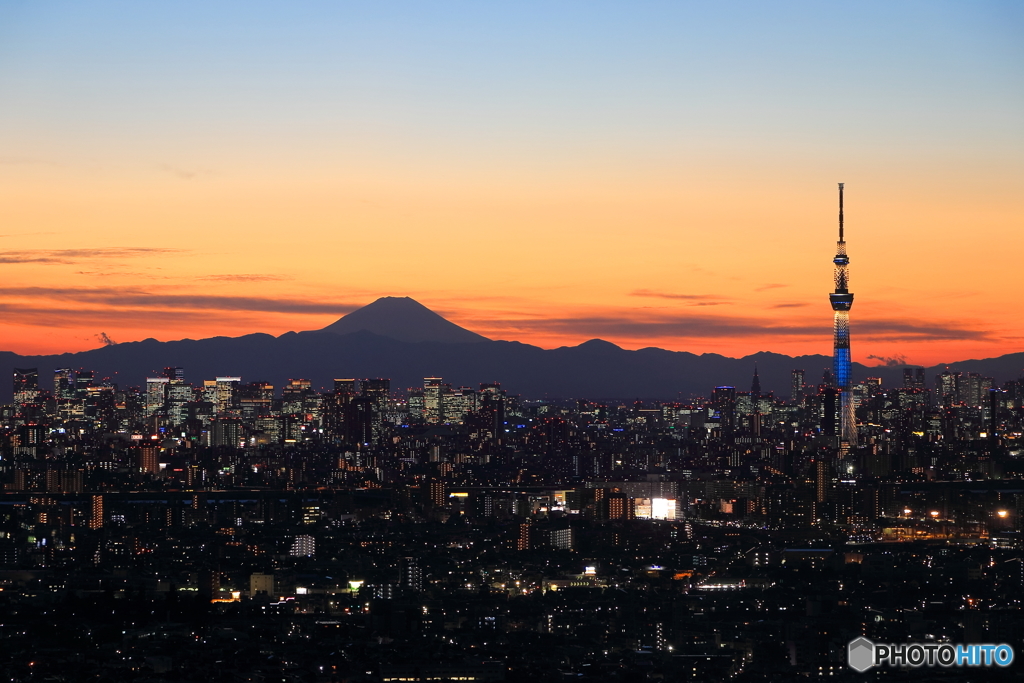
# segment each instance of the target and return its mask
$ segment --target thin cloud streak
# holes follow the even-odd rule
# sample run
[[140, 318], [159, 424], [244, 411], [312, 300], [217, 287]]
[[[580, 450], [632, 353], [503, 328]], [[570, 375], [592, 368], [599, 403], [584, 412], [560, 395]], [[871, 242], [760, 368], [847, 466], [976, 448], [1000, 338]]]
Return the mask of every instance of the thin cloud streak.
[[343, 314], [359, 308], [361, 304], [300, 299], [220, 295], [178, 294], [155, 294], [141, 290], [117, 288], [94, 288], [2, 287], [0, 291], [0, 296], [40, 300], [67, 301], [84, 304], [100, 305], [124, 309], [140, 314], [169, 308], [183, 310], [211, 310], [314, 314]]
[[716, 302], [714, 303], [692, 304], [695, 305], [720, 305], [730, 302], [729, 298], [716, 295], [692, 294], [682, 294], [665, 292], [661, 292], [645, 289], [641, 289], [630, 292], [629, 296], [640, 297], [660, 298], [672, 300]]
[[[9, 323], [32, 326], [44, 326], [50, 328], [64, 328], [104, 326], [111, 328], [112, 333], [120, 334], [115, 330], [132, 329], [151, 330], [146, 334], [153, 337], [161, 330], [169, 328], [182, 329], [210, 328], [227, 324], [234, 325], [258, 325], [263, 321], [257, 316], [220, 311], [199, 311], [164, 309], [91, 309], [76, 307], [56, 307], [40, 308], [36, 305], [27, 305], [0, 303], [0, 313], [5, 314]], [[216, 336], [215, 333], [201, 336]]]
[[113, 268], [106, 271], [75, 271], [75, 274], [91, 277], [127, 277], [151, 279], [170, 279], [170, 276], [158, 276], [151, 273], [147, 273], [131, 271], [124, 271]]
[[[481, 327], [519, 332], [598, 337], [612, 339], [718, 338], [781, 337], [823, 337], [829, 334], [831, 326], [826, 323], [812, 324], [774, 324], [763, 319], [692, 315], [639, 320], [622, 317], [600, 316], [573, 318], [560, 318], [481, 322]], [[919, 325], [896, 320], [859, 321], [855, 330], [861, 339], [897, 340], [984, 340], [990, 337], [989, 332], [935, 324]]]
[[210, 281], [239, 282], [278, 281], [290, 280], [294, 278], [286, 276], [263, 274], [224, 274], [222, 275], [212, 275], [199, 278], [199, 280]]
[[111, 248], [77, 249], [43, 250], [28, 250], [10, 251], [0, 255], [0, 263], [7, 264], [73, 264], [86, 260], [109, 259], [119, 259], [177, 253], [183, 253], [188, 250], [167, 248], [131, 247], [113, 247]]
[[[51, 337], [53, 329], [78, 329], [92, 339], [96, 328], [103, 328], [120, 343], [127, 340], [151, 337], [166, 340], [188, 338], [199, 339], [226, 336], [231, 337], [262, 333], [276, 335], [288, 330], [316, 330], [326, 326], [322, 314], [308, 314], [234, 310], [142, 309], [96, 309], [71, 306], [46, 308], [41, 309], [32, 304], [0, 303], [0, 314], [8, 324], [21, 328], [47, 328]], [[9, 337], [7, 342], [0, 350], [8, 350], [12, 341]], [[61, 352], [72, 350], [65, 347]], [[29, 356], [31, 351], [22, 351]]]
[[168, 173], [182, 180], [190, 180], [196, 177], [197, 172], [192, 170], [178, 167], [168, 164], [161, 164], [159, 167], [160, 170]]

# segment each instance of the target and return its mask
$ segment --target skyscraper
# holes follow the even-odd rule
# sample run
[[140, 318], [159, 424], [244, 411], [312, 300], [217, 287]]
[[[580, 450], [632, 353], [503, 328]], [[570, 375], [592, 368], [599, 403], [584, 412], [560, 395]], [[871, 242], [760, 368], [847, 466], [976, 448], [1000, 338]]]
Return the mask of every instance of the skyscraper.
[[75, 385], [73, 371], [68, 368], [54, 369], [54, 393], [57, 399], [70, 399], [75, 397]]
[[925, 368], [903, 368], [903, 386], [906, 388], [912, 388], [925, 389]]
[[849, 312], [852, 307], [854, 296], [849, 290], [848, 258], [844, 236], [843, 195], [844, 183], [839, 183], [839, 239], [837, 243], [837, 251], [834, 261], [834, 273], [835, 291], [829, 295], [831, 305], [834, 312], [834, 349], [833, 368], [835, 384], [840, 393], [839, 420], [839, 440], [841, 449], [856, 446], [857, 438], [853, 397], [851, 391], [851, 365], [849, 323]]
[[161, 377], [153, 378], [151, 377], [146, 379], [146, 415], [151, 416], [163, 410], [165, 406], [167, 395], [167, 388], [170, 381], [167, 377]]
[[172, 384], [177, 383], [184, 383], [184, 369], [181, 367], [165, 367], [163, 370], [163, 376], [169, 379]]
[[794, 369], [791, 373], [791, 402], [798, 404], [802, 402], [805, 390], [804, 388], [805, 382], [805, 371], [801, 369]]
[[736, 423], [735, 417], [736, 411], [736, 392], [734, 387], [728, 386], [721, 386], [714, 388], [712, 395], [712, 404], [715, 410], [719, 414], [723, 438], [732, 438]]
[[382, 411], [386, 410], [389, 406], [390, 390], [390, 379], [378, 378], [361, 380], [360, 385], [361, 394], [365, 397], [372, 399]]
[[228, 377], [216, 377], [216, 409], [218, 414], [225, 414], [235, 405], [237, 389], [241, 381], [241, 377]]
[[94, 386], [95, 374], [93, 371], [79, 369], [75, 375], [75, 386], [76, 392], [79, 397], [83, 397], [87, 394], [87, 389]]
[[15, 368], [13, 376], [13, 389], [15, 402], [21, 404], [34, 402], [37, 398], [39, 393], [38, 382], [38, 372], [37, 368]]
[[424, 400], [424, 416], [427, 423], [435, 424], [443, 421], [443, 405], [442, 401], [443, 387], [443, 380], [439, 377], [429, 377], [424, 379], [424, 388], [423, 392]]

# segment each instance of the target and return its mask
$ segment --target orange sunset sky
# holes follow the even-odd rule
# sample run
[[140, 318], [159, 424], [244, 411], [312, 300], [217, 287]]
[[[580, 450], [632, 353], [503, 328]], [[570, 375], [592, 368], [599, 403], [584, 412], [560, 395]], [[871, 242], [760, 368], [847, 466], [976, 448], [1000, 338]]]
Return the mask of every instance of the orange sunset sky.
[[922, 365], [1024, 351], [1021, 293], [1024, 246], [1024, 13], [1015, 3], [637, 3], [303, 3], [166, 3], [3, 3], [0, 15], [0, 349], [35, 355], [96, 348], [103, 334], [117, 342], [316, 329], [383, 295], [408, 296], [484, 336], [554, 347], [600, 337], [632, 349], [648, 346], [738, 356], [763, 350], [792, 354], [831, 353], [830, 291], [837, 224], [837, 182], [846, 182], [846, 223], [855, 303], [852, 314], [853, 360], [870, 364], [895, 356]]

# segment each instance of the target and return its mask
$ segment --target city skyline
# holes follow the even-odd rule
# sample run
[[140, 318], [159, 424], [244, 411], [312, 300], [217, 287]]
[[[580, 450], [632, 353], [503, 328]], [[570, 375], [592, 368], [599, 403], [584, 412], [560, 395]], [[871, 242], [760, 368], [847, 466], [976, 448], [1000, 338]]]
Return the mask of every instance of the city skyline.
[[1020, 251], [1021, 106], [1020, 9], [1008, 3], [864, 5], [855, 12], [798, 3], [771, 9], [743, 2], [723, 9], [653, 3], [628, 10], [609, 5], [501, 8], [402, 6], [403, 12], [315, 4], [298, 11], [271, 5], [121, 9], [100, 2], [38, 7], [13, 2], [0, 10], [0, 82], [9, 104], [0, 115], [0, 205], [7, 219], [0, 245], [5, 313], [2, 350], [36, 354], [93, 349], [107, 336], [117, 342], [317, 329], [380, 296], [410, 296], [482, 336], [554, 347], [601, 337], [627, 348], [654, 347], [740, 356], [759, 351], [828, 354], [829, 320], [820, 284], [827, 271], [820, 257], [833, 239], [834, 209], [829, 188], [841, 177], [855, 202], [846, 219], [857, 235], [857, 361], [897, 357], [922, 365], [999, 355], [1024, 349], [1022, 324], [1013, 319], [1016, 253]]

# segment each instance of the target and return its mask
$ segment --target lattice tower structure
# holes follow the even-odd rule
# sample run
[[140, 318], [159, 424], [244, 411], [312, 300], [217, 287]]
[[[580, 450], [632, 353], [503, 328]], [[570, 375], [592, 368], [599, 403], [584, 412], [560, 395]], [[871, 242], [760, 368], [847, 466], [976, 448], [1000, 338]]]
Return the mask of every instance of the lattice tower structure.
[[829, 295], [831, 306], [834, 312], [834, 345], [833, 368], [836, 385], [840, 392], [839, 421], [840, 423], [838, 433], [841, 449], [857, 446], [857, 435], [855, 409], [851, 388], [851, 362], [849, 314], [853, 304], [854, 296], [849, 290], [849, 261], [844, 234], [844, 220], [843, 205], [844, 183], [839, 183], [839, 236], [836, 255], [833, 260], [835, 291]]

